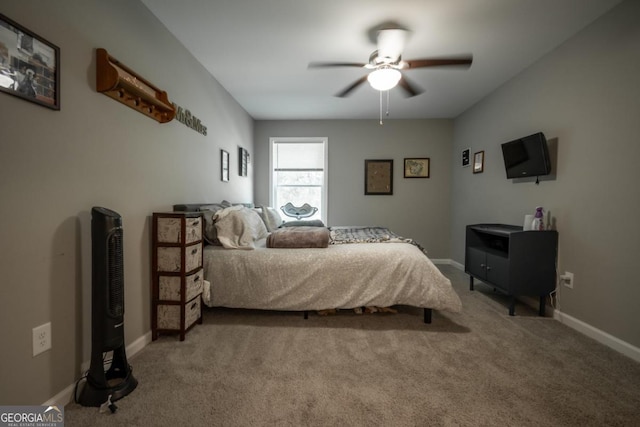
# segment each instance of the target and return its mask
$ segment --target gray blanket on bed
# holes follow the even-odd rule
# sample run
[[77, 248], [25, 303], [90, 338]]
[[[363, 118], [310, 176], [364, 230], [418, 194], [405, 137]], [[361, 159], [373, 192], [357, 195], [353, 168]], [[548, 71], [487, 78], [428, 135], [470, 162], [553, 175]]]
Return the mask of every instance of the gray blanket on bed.
[[296, 226], [277, 229], [270, 233], [266, 243], [268, 248], [328, 248], [330, 237], [329, 230], [325, 227], [303, 226]]
[[412, 239], [402, 237], [384, 227], [366, 227], [358, 226], [356, 227], [330, 227], [330, 244], [365, 243], [409, 243], [417, 247], [426, 255], [427, 253], [423, 247]]

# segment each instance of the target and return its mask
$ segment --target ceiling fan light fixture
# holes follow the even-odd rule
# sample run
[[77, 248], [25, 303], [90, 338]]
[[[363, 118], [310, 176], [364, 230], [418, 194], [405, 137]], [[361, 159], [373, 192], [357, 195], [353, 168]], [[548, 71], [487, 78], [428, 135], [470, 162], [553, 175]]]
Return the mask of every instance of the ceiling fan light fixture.
[[379, 91], [386, 91], [391, 89], [397, 85], [401, 77], [401, 73], [397, 69], [391, 68], [379, 68], [372, 72], [368, 75], [367, 79], [372, 88]]

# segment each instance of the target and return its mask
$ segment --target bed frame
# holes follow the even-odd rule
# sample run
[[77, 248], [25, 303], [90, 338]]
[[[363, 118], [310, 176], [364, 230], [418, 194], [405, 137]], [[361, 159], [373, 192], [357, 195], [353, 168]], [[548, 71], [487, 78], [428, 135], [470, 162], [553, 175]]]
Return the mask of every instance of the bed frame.
[[[427, 324], [431, 324], [432, 320], [432, 309], [430, 308], [424, 308], [424, 323]], [[304, 318], [305, 320], [308, 319], [308, 310], [306, 310], [302, 313], [304, 313]]]

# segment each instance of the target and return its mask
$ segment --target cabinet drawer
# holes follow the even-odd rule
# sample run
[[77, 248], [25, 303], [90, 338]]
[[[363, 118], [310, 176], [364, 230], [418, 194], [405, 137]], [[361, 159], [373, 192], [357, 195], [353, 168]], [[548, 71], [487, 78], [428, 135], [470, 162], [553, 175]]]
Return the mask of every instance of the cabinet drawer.
[[157, 268], [159, 272], [181, 272], [181, 261], [183, 255], [185, 258], [185, 272], [190, 272], [202, 266], [202, 244], [198, 244], [185, 247], [157, 247]]
[[486, 279], [486, 252], [482, 250], [476, 248], [469, 247], [467, 250], [466, 268], [467, 272], [481, 279]]
[[487, 268], [486, 279], [492, 284], [506, 292], [511, 293], [509, 281], [509, 259], [503, 256], [490, 253], [487, 253], [486, 264], [487, 262]]
[[486, 282], [499, 288], [508, 293], [509, 291], [509, 260], [505, 254], [498, 251], [487, 249], [467, 247], [466, 272]]
[[183, 218], [172, 218], [157, 218], [157, 238], [159, 243], [179, 243], [188, 244], [202, 239], [202, 221], [200, 217], [190, 218], [184, 218], [186, 231], [183, 237], [181, 233], [182, 229], [181, 224]]
[[[169, 301], [181, 301], [181, 277], [173, 276], [167, 276], [159, 275], [159, 299]], [[201, 293], [202, 293], [204, 280], [203, 279], [203, 270], [201, 269], [192, 274], [185, 277], [185, 300], [189, 301]]]
[[[158, 329], [171, 329], [180, 330], [180, 305], [174, 305], [158, 304], [157, 309], [157, 325]], [[200, 318], [201, 312], [200, 297], [198, 297], [185, 304], [185, 329], [189, 328], [194, 323]]]
[[199, 218], [186, 218], [186, 236], [185, 243], [188, 244], [202, 239], [202, 218], [198, 217]]

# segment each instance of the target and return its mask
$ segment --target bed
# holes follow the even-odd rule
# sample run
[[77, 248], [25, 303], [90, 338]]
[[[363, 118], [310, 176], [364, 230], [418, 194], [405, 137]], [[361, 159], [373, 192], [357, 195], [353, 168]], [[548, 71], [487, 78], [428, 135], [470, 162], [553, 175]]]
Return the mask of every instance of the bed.
[[[281, 222], [271, 208], [263, 207], [256, 209], [246, 206], [229, 207], [223, 201], [222, 206], [195, 204], [173, 206], [175, 210], [200, 211], [204, 213], [207, 241], [214, 244], [205, 245], [203, 253], [204, 278], [206, 285], [203, 294], [203, 303], [210, 307], [220, 307], [290, 311], [308, 312], [332, 309], [357, 309], [365, 307], [387, 307], [402, 305], [424, 308], [424, 323], [430, 323], [432, 310], [461, 311], [461, 303], [450, 282], [437, 268], [418, 244], [381, 227], [306, 227], [327, 230], [329, 242], [318, 247], [289, 245], [274, 248], [275, 236], [291, 236], [293, 231], [302, 232], [304, 227], [291, 227], [282, 231]], [[366, 234], [363, 230], [370, 232], [374, 228], [375, 234]]]

